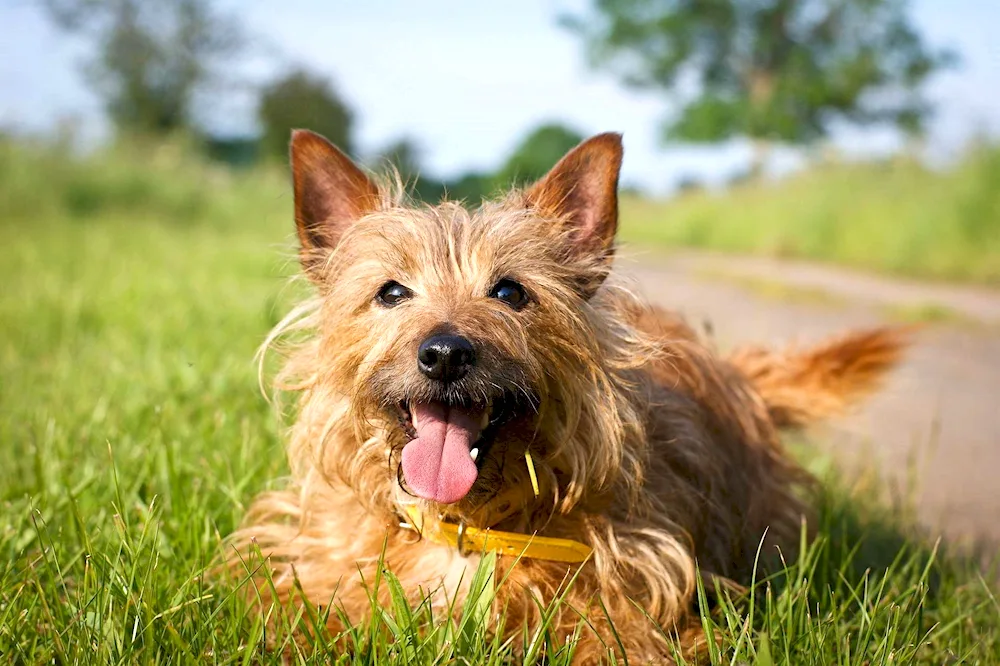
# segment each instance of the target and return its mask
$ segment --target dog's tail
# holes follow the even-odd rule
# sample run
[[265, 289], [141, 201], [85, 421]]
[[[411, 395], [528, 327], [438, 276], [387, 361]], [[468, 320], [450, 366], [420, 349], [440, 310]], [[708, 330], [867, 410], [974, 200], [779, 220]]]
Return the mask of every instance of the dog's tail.
[[775, 351], [757, 347], [737, 348], [728, 359], [748, 379], [764, 401], [775, 425], [781, 428], [801, 427], [826, 418], [844, 413], [853, 403], [877, 389], [887, 372], [899, 363], [915, 327], [886, 327], [849, 333], [810, 349]]

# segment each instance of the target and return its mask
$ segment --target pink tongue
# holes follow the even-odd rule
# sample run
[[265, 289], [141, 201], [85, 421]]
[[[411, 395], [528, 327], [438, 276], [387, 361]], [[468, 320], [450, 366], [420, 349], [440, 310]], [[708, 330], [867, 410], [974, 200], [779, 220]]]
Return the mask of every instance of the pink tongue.
[[446, 406], [439, 403], [411, 404], [411, 413], [417, 437], [405, 446], [402, 453], [402, 470], [408, 486], [420, 497], [444, 504], [454, 503], [465, 497], [477, 479], [478, 470], [470, 454], [470, 447], [478, 438], [480, 431], [479, 423], [481, 415], [463, 408]]

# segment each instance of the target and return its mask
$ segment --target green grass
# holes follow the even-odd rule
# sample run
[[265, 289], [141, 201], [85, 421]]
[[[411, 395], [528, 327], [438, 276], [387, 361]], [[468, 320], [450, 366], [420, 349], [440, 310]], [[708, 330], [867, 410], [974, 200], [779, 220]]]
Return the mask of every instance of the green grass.
[[[277, 651], [265, 651], [264, 619], [244, 602], [238, 583], [213, 579], [208, 573], [224, 536], [237, 524], [251, 497], [286, 473], [278, 420], [259, 393], [252, 358], [257, 345], [294, 296], [286, 285], [291, 224], [289, 195], [281, 173], [230, 174], [190, 160], [170, 147], [96, 157], [81, 164], [68, 163], [62, 154], [0, 145], [0, 561], [0, 662], [17, 664], [276, 663], [287, 653], [293, 663], [331, 663], [334, 638], [320, 631], [311, 645], [290, 643], [290, 625], [321, 626], [320, 610], [307, 608], [290, 621], [278, 621]], [[721, 636], [710, 660], [716, 664], [1000, 664], [1000, 608], [996, 589], [969, 560], [911, 539], [908, 517], [872, 500], [877, 485], [850, 489], [831, 477], [822, 503], [820, 537], [785, 574], [758, 582], [750, 596], [726, 602], [702, 621]], [[532, 663], [544, 651], [554, 665], [568, 663], [573, 647], [554, 644], [544, 631], [524, 636], [527, 654], [516, 654], [488, 631], [490, 570], [487, 565], [476, 574], [481, 596], [458, 621], [448, 621], [445, 609], [409, 603], [389, 573], [369, 584], [389, 587], [394, 602], [339, 638], [354, 649], [337, 663], [431, 664]]]
[[[795, 303], [827, 306], [828, 308], [850, 307], [853, 303], [850, 299], [818, 287], [803, 286], [768, 278], [752, 276], [729, 272], [724, 269], [703, 269], [695, 272], [694, 276], [701, 280], [734, 284], [762, 299], [783, 303]], [[946, 305], [938, 303], [917, 303], [910, 305], [884, 305], [879, 310], [887, 319], [901, 323], [930, 324], [948, 323], [961, 326], [966, 329], [982, 329], [990, 325], [966, 315]]]
[[746, 183], [724, 193], [692, 192], [665, 202], [629, 198], [622, 203], [623, 238], [646, 245], [705, 248], [731, 252], [803, 258], [846, 265], [865, 270], [923, 278], [1000, 284], [1000, 146], [977, 148], [947, 172], [937, 174], [909, 159], [863, 164], [837, 163], [820, 166], [777, 182]]

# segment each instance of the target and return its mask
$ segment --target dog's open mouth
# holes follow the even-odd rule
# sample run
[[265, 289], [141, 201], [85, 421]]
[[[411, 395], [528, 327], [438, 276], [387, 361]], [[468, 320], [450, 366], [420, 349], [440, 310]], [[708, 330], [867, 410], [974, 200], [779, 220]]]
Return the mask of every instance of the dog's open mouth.
[[500, 420], [500, 408], [494, 409], [494, 404], [478, 405], [458, 405], [435, 401], [404, 403], [399, 406], [405, 432], [412, 439], [403, 448], [401, 462], [403, 475], [410, 490], [419, 497], [443, 504], [457, 503], [467, 495], [477, 480], [479, 472], [477, 462], [485, 453], [489, 440], [486, 436]]

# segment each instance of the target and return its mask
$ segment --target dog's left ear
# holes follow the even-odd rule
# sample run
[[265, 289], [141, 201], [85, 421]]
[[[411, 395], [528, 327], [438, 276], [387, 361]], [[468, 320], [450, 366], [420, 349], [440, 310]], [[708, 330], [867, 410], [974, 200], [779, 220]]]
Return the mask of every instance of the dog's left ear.
[[568, 153], [540, 180], [530, 187], [527, 193], [528, 203], [543, 213], [563, 220], [570, 254], [580, 256], [593, 256], [610, 265], [614, 250], [614, 241], [618, 220], [618, 183], [623, 154], [621, 135], [617, 133], [603, 133], [586, 140]]

